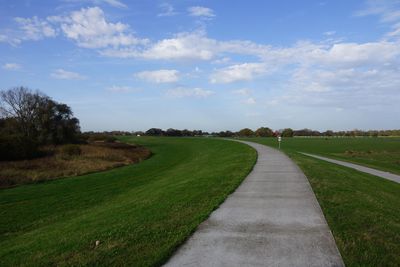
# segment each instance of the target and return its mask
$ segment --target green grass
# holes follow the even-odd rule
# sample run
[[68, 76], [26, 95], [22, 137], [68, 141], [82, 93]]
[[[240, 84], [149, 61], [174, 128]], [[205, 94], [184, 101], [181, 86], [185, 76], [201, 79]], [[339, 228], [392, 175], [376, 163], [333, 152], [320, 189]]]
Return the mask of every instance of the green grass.
[[[282, 143], [282, 149], [299, 152], [303, 152], [320, 155], [351, 162], [373, 168], [391, 172], [396, 174], [400, 174], [400, 138], [396, 138], [391, 138], [309, 138], [283, 138]], [[264, 144], [275, 147], [277, 147], [278, 143], [276, 138], [260, 138]], [[256, 140], [259, 138], [252, 138]]]
[[[328, 155], [347, 149], [355, 150], [368, 149], [378, 149], [380, 143], [383, 150], [395, 150], [398, 139], [379, 140], [375, 139], [360, 140], [356, 139], [327, 141], [319, 139], [304, 139], [285, 139], [282, 148], [300, 167], [308, 178], [333, 234], [346, 266], [400, 266], [400, 184], [351, 169], [302, 155], [295, 151], [300, 151]], [[276, 139], [264, 138], [253, 138], [246, 140], [262, 143], [276, 147]]]
[[[220, 203], [236, 188], [251, 169], [256, 159], [256, 152], [248, 146], [238, 143], [221, 140], [201, 138], [135, 138], [125, 137], [122, 141], [139, 143], [151, 149], [154, 154], [150, 159], [138, 164], [93, 174], [56, 180], [39, 184], [21, 186], [16, 188], [0, 190], [0, 266], [43, 266], [56, 265], [60, 266], [73, 265], [108, 266], [112, 265], [141, 266], [153, 266], [162, 264], [171, 254]], [[100, 240], [100, 245], [95, 247], [95, 240]]]

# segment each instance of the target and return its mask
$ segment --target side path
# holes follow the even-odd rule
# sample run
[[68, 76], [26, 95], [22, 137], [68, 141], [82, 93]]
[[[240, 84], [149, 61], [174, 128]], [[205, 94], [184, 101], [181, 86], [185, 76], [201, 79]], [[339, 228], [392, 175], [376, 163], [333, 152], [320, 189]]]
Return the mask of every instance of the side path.
[[258, 160], [253, 170], [233, 194], [199, 226], [195, 233], [182, 245], [166, 264], [166, 266], [344, 266], [343, 262], [332, 235], [313, 192], [307, 179], [301, 171], [286, 155], [279, 151], [256, 143], [240, 141], [256, 149], [258, 153]]
[[299, 153], [322, 160], [336, 164], [347, 167], [355, 169], [359, 171], [363, 172], [384, 178], [395, 182], [400, 183], [400, 175], [393, 174], [389, 172], [382, 171], [367, 167], [347, 162], [332, 159], [316, 155], [300, 152]]

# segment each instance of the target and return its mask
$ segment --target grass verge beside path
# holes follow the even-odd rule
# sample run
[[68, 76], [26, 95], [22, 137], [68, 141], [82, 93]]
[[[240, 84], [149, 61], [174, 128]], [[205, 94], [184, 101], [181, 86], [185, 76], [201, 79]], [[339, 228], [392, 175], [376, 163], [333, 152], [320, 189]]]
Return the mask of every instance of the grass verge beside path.
[[[308, 178], [333, 234], [346, 266], [400, 266], [400, 184], [341, 166], [302, 155], [287, 147], [283, 149], [299, 166]], [[261, 138], [245, 139], [247, 140], [267, 144], [274, 141]]]
[[[335, 159], [342, 160], [389, 172], [400, 175], [400, 138], [396, 137], [382, 138], [283, 138], [282, 143], [282, 149], [291, 151], [302, 152], [324, 156]], [[251, 138], [250, 139], [259, 141], [265, 144], [277, 148], [278, 146], [277, 138]]]
[[[256, 160], [256, 152], [251, 148], [243, 144], [228, 141], [202, 138], [141, 138], [124, 137], [123, 141], [141, 144], [150, 149], [154, 154], [151, 158], [139, 164], [119, 168], [108, 171], [8, 189], [0, 190], [0, 266], [94, 265], [105, 266], [150, 266], [159, 265], [165, 261], [179, 244], [183, 242], [195, 229], [241, 182], [251, 170]], [[95, 240], [100, 240], [100, 244], [95, 248]]]

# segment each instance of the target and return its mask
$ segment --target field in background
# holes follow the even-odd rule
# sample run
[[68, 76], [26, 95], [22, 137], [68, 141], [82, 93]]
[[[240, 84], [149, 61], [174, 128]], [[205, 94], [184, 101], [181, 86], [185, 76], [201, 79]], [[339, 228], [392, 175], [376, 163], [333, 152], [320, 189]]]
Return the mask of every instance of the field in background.
[[[251, 148], [243, 144], [221, 140], [202, 138], [184, 138], [120, 137], [123, 141], [144, 145], [154, 153], [152, 157], [141, 163], [92, 174], [0, 190], [0, 266], [24, 266], [85, 265], [108, 266], [112, 265], [141, 266], [159, 265], [166, 260], [178, 245], [182, 243], [209, 214], [237, 187], [250, 171], [256, 160], [256, 152]], [[95, 245], [98, 239], [99, 245]]]
[[[282, 150], [288, 154], [300, 167], [308, 178], [334, 236], [339, 249], [345, 262], [346, 266], [397, 266], [400, 260], [400, 184], [334, 164], [305, 156], [295, 151], [300, 151], [344, 159], [377, 168], [399, 173], [396, 163], [396, 157], [400, 152], [400, 138], [344, 138], [340, 139], [302, 138], [287, 138], [282, 141]], [[247, 140], [277, 147], [277, 138], [248, 138]], [[347, 156], [345, 151], [357, 151], [358, 155], [362, 155], [366, 152], [371, 155], [367, 158], [362, 156], [352, 157]], [[388, 154], [392, 156], [381, 156]], [[367, 151], [374, 151], [372, 154]]]
[[[348, 161], [369, 167], [398, 174], [400, 174], [400, 137], [391, 137], [389, 138], [283, 138], [281, 146], [285, 151], [302, 152], [326, 156], [332, 158]], [[254, 140], [276, 148], [278, 147], [277, 138], [251, 138], [248, 140]]]

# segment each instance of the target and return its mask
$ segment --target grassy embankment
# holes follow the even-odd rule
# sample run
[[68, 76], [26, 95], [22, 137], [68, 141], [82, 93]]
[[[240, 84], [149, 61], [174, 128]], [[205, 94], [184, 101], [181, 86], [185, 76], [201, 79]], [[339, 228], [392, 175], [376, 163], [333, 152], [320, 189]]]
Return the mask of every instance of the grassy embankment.
[[[367, 138], [321, 139], [285, 138], [282, 143], [282, 150], [286, 153], [297, 163], [307, 176], [310, 182], [334, 236], [343, 258], [347, 266], [400, 266], [400, 184], [333, 164], [299, 154], [297, 151], [305, 152], [343, 159], [381, 169], [399, 173], [398, 161], [400, 153], [400, 138]], [[276, 138], [250, 138], [246, 140], [262, 143], [277, 148]], [[353, 151], [359, 156], [355, 157], [347, 155], [346, 151]]]
[[[108, 266], [112, 265], [141, 266], [159, 265], [166, 260], [178, 245], [182, 243], [209, 214], [236, 188], [251, 169], [256, 159], [256, 152], [248, 146], [238, 143], [220, 140], [196, 138], [135, 138], [125, 137], [123, 141], [138, 143], [151, 149], [154, 155], [142, 163], [93, 174], [0, 190], [0, 266], [94, 265]], [[95, 246], [96, 239], [100, 241], [99, 246]]]

